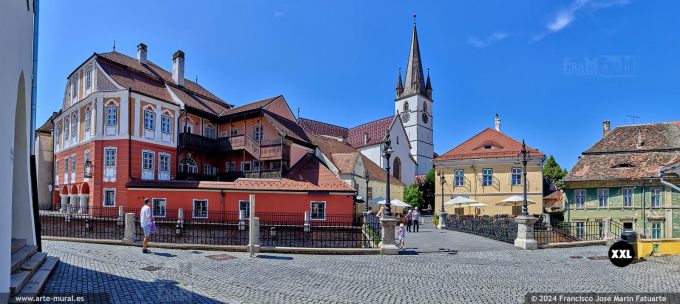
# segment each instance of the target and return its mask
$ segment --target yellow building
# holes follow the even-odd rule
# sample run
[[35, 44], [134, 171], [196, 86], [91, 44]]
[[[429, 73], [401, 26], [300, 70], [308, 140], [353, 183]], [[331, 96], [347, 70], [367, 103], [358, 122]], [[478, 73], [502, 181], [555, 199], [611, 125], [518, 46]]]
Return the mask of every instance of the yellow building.
[[[442, 194], [445, 203], [457, 196], [461, 196], [478, 201], [487, 206], [483, 207], [466, 207], [460, 208], [461, 205], [445, 205], [446, 212], [450, 214], [481, 215], [517, 215], [521, 213], [521, 203], [514, 206], [498, 206], [497, 203], [511, 196], [522, 196], [524, 179], [522, 173], [521, 155], [522, 143], [500, 132], [500, 120], [496, 117], [496, 129], [488, 128], [449, 151], [433, 160], [438, 176], [435, 188], [435, 210], [440, 210], [442, 202]], [[537, 150], [527, 146], [528, 155], [527, 174], [527, 190], [528, 198], [536, 203], [529, 205], [529, 214], [541, 214], [543, 210], [543, 186], [542, 165], [545, 159], [545, 155]], [[439, 177], [443, 173], [445, 180], [443, 190]]]

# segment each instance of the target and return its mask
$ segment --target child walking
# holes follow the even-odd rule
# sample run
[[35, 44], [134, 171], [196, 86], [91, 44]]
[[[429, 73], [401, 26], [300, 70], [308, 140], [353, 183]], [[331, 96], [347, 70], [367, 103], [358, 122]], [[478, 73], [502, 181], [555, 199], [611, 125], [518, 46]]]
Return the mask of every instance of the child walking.
[[405, 238], [406, 230], [403, 223], [400, 223], [400, 227], [398, 231], [398, 235], [399, 247], [402, 249], [404, 249], [405, 242]]

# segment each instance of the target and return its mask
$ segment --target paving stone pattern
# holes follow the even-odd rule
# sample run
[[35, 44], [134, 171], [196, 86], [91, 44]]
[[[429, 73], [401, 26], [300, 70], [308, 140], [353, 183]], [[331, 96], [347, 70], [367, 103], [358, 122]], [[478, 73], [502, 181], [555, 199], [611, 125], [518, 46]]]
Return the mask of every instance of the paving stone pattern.
[[[613, 292], [617, 291], [638, 292], [680, 292], [680, 257], [662, 257], [620, 268], [613, 265], [607, 260], [592, 260], [587, 258], [607, 255], [605, 246], [527, 251], [510, 249], [469, 252], [462, 250], [449, 253], [419, 253], [399, 256], [353, 255], [346, 256], [261, 254], [255, 259], [244, 253], [157, 249], [151, 254], [142, 254], [140, 247], [133, 247], [54, 241], [43, 241], [43, 248], [50, 255], [59, 257], [61, 261], [45, 288], [45, 294], [103, 293], [110, 302], [123, 303], [407, 303], [521, 303], [526, 292]], [[217, 254], [225, 254], [234, 258], [208, 258]]]

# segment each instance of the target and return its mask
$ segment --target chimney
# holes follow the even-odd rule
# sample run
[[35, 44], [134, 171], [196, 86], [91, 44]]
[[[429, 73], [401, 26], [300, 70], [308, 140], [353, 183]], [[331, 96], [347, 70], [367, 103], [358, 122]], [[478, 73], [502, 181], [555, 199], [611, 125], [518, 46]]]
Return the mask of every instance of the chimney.
[[604, 122], [603, 120], [603, 137], [609, 134], [610, 132], [611, 124], [609, 120], [605, 120]]
[[147, 47], [144, 43], [140, 43], [137, 47], [137, 58], [140, 63], [145, 64], [147, 63]]
[[501, 131], [500, 129], [501, 125], [501, 121], [498, 114], [496, 114], [495, 121], [495, 130], [499, 132]]
[[185, 55], [183, 51], [179, 50], [174, 53], [173, 58], [172, 74], [173, 80], [177, 85], [182, 86], [184, 85], [184, 65]]

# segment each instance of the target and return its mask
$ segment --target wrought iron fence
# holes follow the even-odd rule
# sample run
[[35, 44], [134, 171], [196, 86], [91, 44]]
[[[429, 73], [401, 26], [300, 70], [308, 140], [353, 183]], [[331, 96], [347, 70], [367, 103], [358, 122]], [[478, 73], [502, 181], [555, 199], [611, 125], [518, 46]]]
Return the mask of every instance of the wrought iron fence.
[[353, 224], [354, 215], [328, 215], [323, 218], [318, 218], [310, 217], [306, 222], [305, 217], [305, 213], [291, 214], [273, 213], [257, 213], [260, 223], [260, 246], [290, 247], [331, 248], [362, 248], [362, 232], [361, 227]]
[[364, 220], [363, 231], [365, 239], [364, 247], [368, 247], [373, 248], [378, 246], [382, 239], [381, 236], [381, 224], [379, 218], [375, 214], [369, 213], [364, 216]]
[[[150, 241], [155, 242], [185, 244], [218, 245], [248, 245], [248, 231], [247, 220], [239, 221], [239, 217], [238, 212], [219, 212], [211, 211], [209, 218], [194, 218], [191, 213], [183, 214], [180, 216], [179, 210], [175, 209], [167, 209], [162, 216], [154, 215], [154, 220], [157, 228], [157, 232], [150, 234]], [[135, 214], [136, 239], [140, 240], [144, 238], [143, 230], [141, 226], [139, 213], [141, 209], [138, 208], [134, 209], [126, 209], [126, 212]]]
[[610, 220], [610, 231], [612, 235], [615, 240], [619, 240], [621, 239], [621, 235], [624, 230], [622, 225], [620, 222], [616, 222], [612, 220], [611, 222]]
[[517, 237], [517, 225], [512, 218], [502, 217], [477, 217], [454, 215], [448, 215], [445, 220], [446, 225], [445, 229], [474, 234], [509, 243], [514, 243], [514, 241]]
[[556, 225], [548, 226], [538, 221], [534, 227], [534, 235], [539, 245], [551, 243], [558, 243], [582, 241], [588, 241], [603, 240], [605, 237], [604, 222], [562, 222]]
[[41, 224], [41, 235], [47, 236], [98, 239], [122, 239], [124, 234], [124, 223], [118, 215], [118, 209], [114, 208], [106, 208], [100, 207], [90, 209], [89, 214], [85, 213], [70, 212], [40, 211], [39, 217]]

